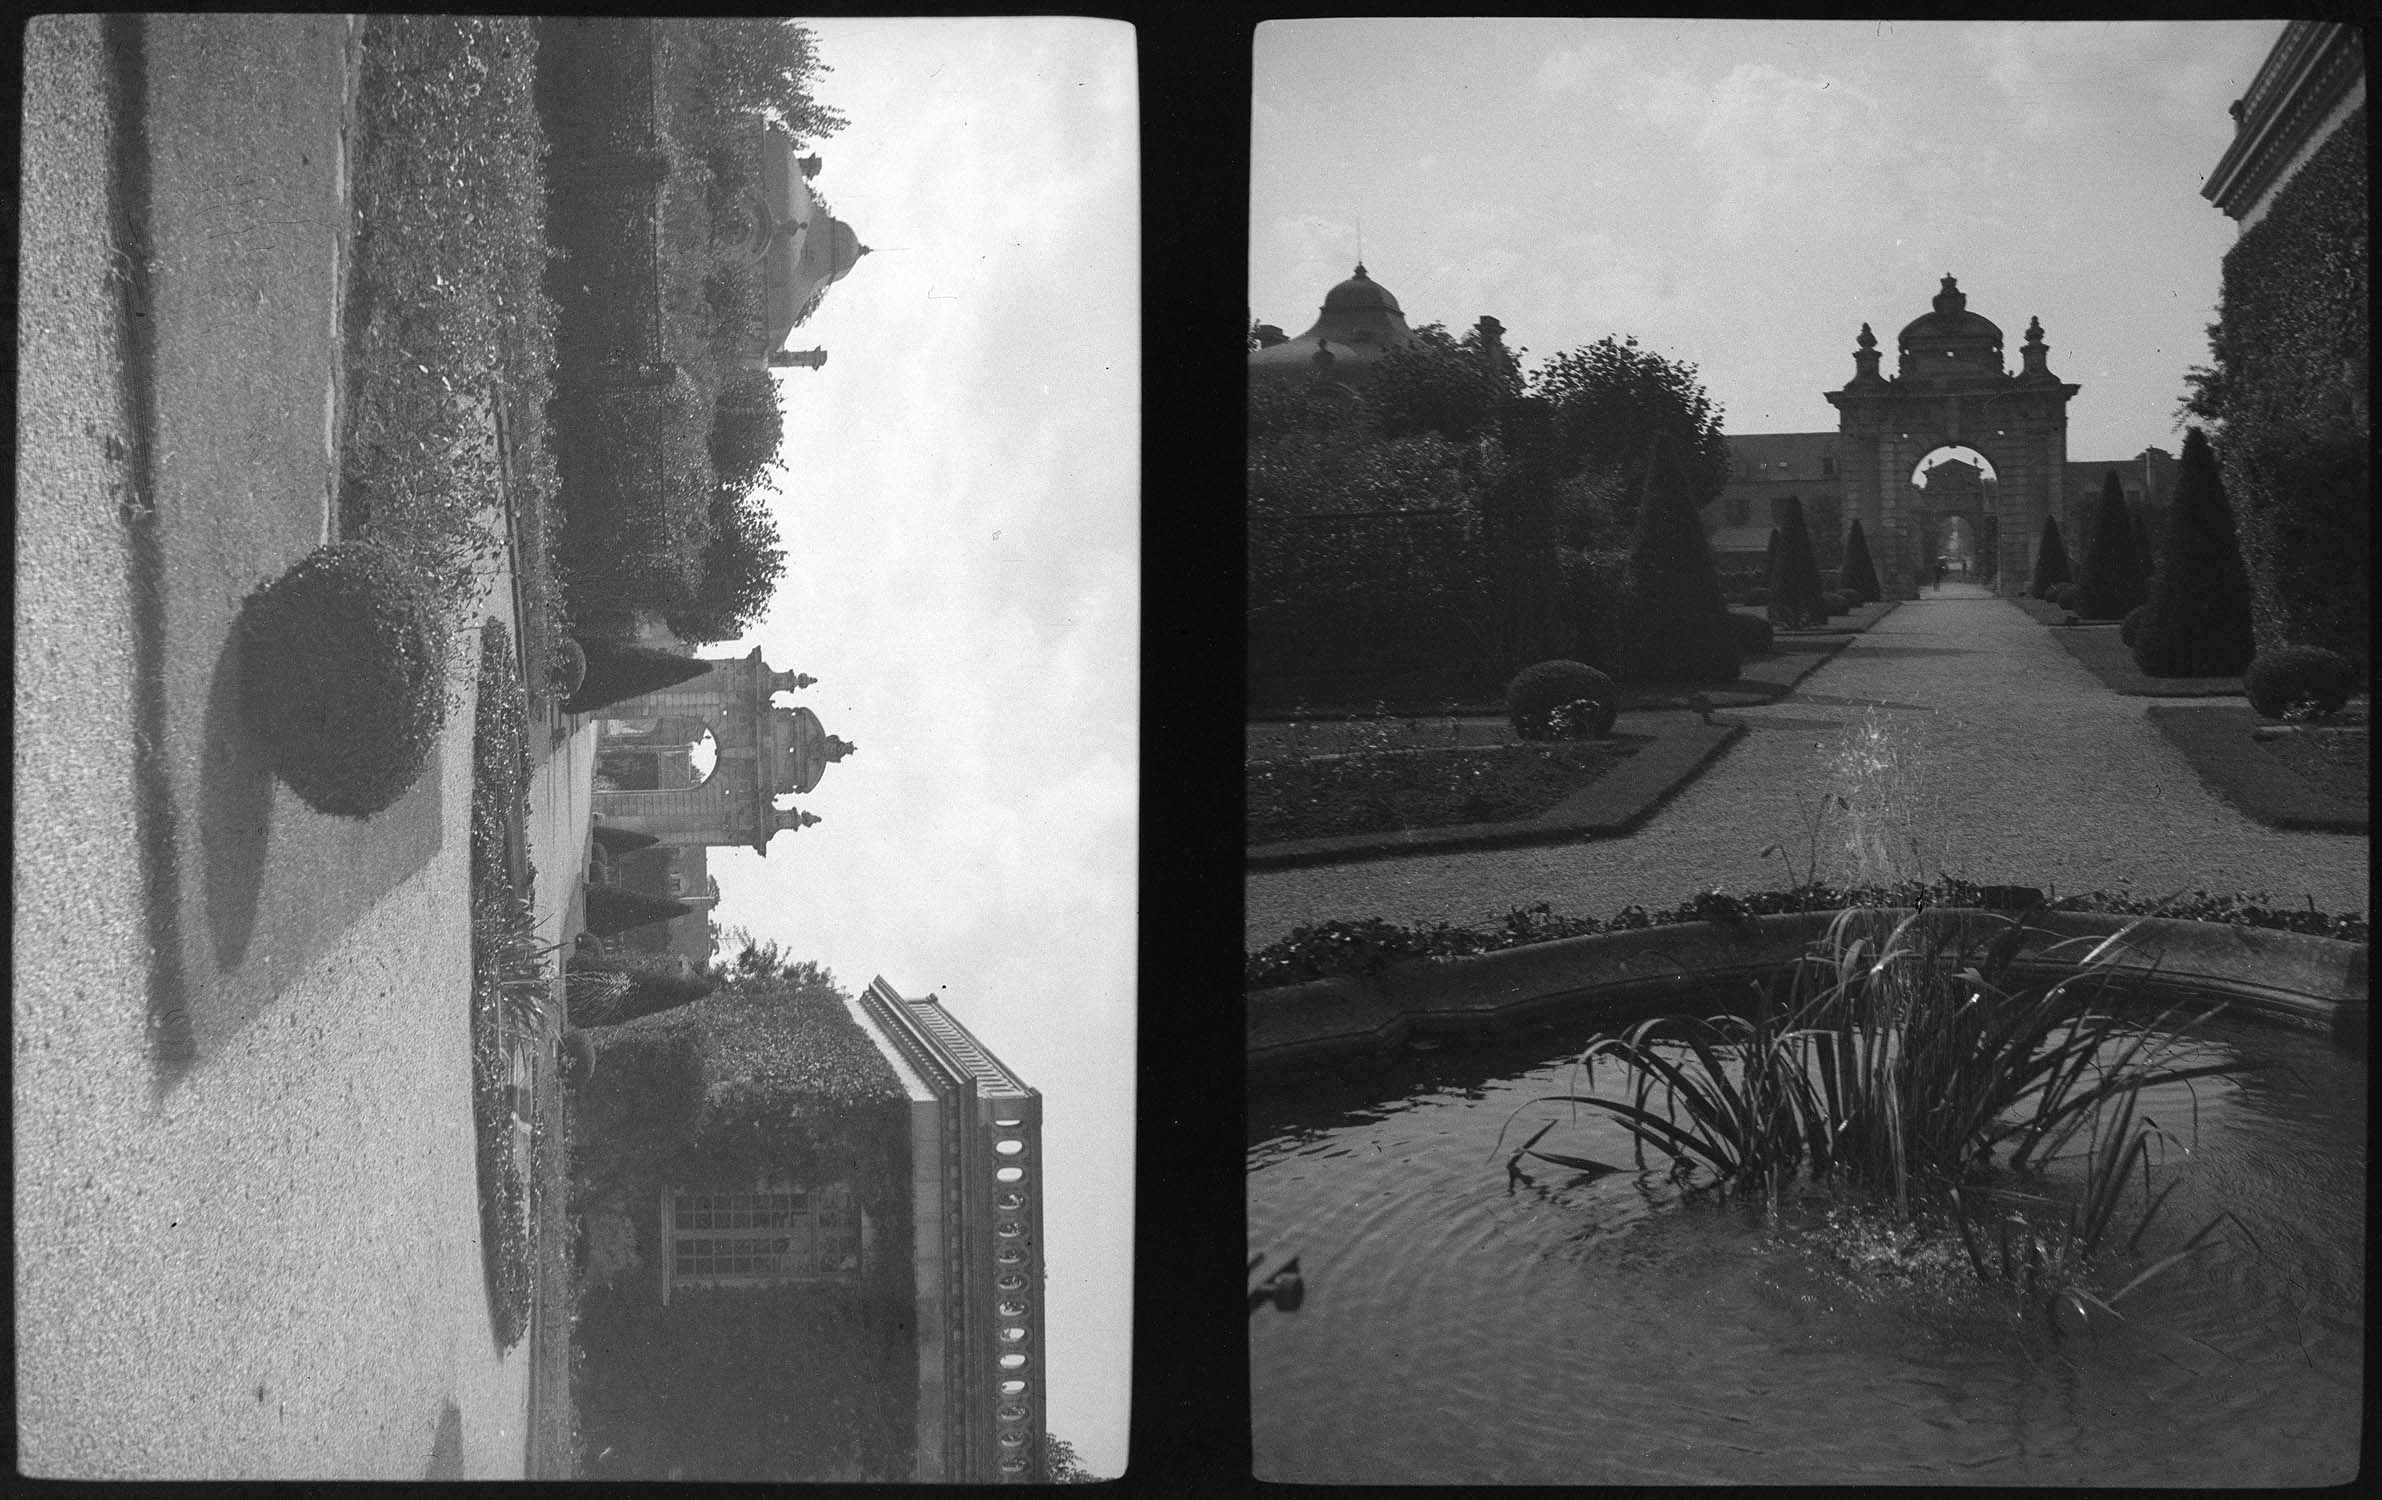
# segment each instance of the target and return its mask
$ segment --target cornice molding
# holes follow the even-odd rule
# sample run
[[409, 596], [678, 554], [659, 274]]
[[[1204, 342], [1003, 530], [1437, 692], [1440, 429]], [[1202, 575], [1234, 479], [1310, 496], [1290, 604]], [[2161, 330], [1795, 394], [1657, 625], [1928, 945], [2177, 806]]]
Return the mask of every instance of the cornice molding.
[[2357, 28], [2334, 22], [2291, 21], [2241, 100], [2235, 136], [2200, 191], [2227, 216], [2241, 220], [2278, 185], [2278, 178], [2363, 73], [2362, 38]]

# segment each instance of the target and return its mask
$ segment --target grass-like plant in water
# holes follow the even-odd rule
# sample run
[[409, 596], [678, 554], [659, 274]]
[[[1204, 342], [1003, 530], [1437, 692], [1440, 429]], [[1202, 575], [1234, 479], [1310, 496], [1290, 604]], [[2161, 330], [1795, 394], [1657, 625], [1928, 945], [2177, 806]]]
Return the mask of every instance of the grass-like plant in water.
[[[2208, 1244], [2227, 1212], [2105, 1296], [2087, 1287], [2088, 1266], [2110, 1243], [2137, 1172], [2145, 1200], [2126, 1243], [2134, 1250], [2175, 1184], [2151, 1192], [2153, 1156], [2180, 1139], [2140, 1110], [2141, 1090], [2242, 1071], [2254, 1063], [2183, 1061], [2188, 1032], [2217, 1008], [2179, 1024], [2174, 1006], [2143, 1022], [2128, 1019], [2108, 962], [2145, 917], [2104, 938], [2050, 945], [2043, 956], [2090, 943], [2075, 973], [2041, 988], [2012, 986], [2008, 976], [2037, 910], [2015, 918], [1984, 914], [1956, 921], [1858, 906], [1839, 911], [1814, 947], [1761, 982], [1743, 1012], [1660, 1016], [1593, 1041], [1581, 1056], [1592, 1089], [1600, 1065], [1618, 1064], [1628, 1081], [1620, 1093], [1566, 1093], [1533, 1101], [1603, 1109], [1630, 1131], [1641, 1172], [1649, 1146], [1669, 1157], [1676, 1180], [1775, 1197], [1791, 1175], [1840, 1180], [1874, 1194], [1900, 1221], [1953, 1234], [1978, 1278], [2019, 1287], [2064, 1329], [2090, 1325], [2090, 1308], [2115, 1319], [2115, 1303]], [[1839, 809], [1858, 812], [1847, 845], [1866, 876], [1883, 875], [1885, 805], [1910, 794], [1909, 760], [1873, 718], [1847, 736], [1848, 791], [1831, 795]], [[2040, 1191], [2043, 1168], [2081, 1142], [2082, 1186], [2058, 1197]], [[1538, 1149], [1549, 1121], [1507, 1160], [1512, 1173], [1526, 1157], [1577, 1170], [1609, 1170], [1603, 1164]]]

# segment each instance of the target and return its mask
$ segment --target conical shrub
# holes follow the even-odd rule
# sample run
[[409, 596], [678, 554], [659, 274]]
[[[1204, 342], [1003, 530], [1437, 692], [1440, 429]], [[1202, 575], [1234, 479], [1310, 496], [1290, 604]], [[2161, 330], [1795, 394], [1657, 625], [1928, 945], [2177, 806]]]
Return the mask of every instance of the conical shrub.
[[1819, 624], [1828, 618], [1824, 590], [1799, 497], [1787, 497], [1778, 529], [1779, 542], [1773, 561], [1767, 617], [1776, 628], [1797, 629]]
[[598, 936], [610, 936], [649, 922], [667, 921], [689, 913], [693, 908], [680, 902], [608, 886], [592, 885], [586, 888], [586, 929]]
[[2075, 612], [2088, 622], [2118, 620], [2141, 602], [2141, 570], [2135, 555], [2136, 530], [2115, 471], [2107, 473], [2087, 541], [2086, 553], [2076, 579]]
[[1650, 450], [1646, 480], [1624, 579], [1625, 668], [1632, 681], [1723, 682], [1738, 676], [1740, 659], [1716, 571], [1680, 459], [1668, 434], [1657, 434]]
[[587, 643], [588, 667], [580, 688], [561, 704], [566, 713], [584, 713], [701, 676], [712, 668], [710, 662], [632, 644], [595, 641]]
[[593, 841], [614, 855], [655, 846], [660, 842], [657, 837], [649, 833], [599, 824], [592, 828]]
[[1859, 603], [1872, 603], [1882, 598], [1882, 590], [1860, 521], [1856, 516], [1849, 524], [1839, 582], [1842, 591]]
[[2027, 592], [2033, 597], [2049, 599], [2054, 588], [2072, 581], [2073, 574], [2055, 516], [2046, 515]]
[[2234, 676], [2245, 671], [2255, 655], [2249, 584], [2214, 451], [2199, 428], [2187, 430], [2179, 466], [2177, 490], [2168, 517], [2166, 543], [2145, 610], [2131, 647], [2138, 667], [2149, 677]]
[[697, 1001], [713, 993], [713, 981], [683, 957], [668, 955], [621, 959], [574, 957], [568, 965], [567, 989], [571, 1024], [581, 1027], [616, 1025]]

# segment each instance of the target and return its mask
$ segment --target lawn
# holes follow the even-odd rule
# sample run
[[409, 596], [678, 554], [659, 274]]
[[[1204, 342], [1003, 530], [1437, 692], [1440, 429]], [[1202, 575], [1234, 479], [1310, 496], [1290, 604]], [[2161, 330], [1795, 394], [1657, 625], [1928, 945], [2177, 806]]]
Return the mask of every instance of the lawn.
[[2370, 808], [2370, 723], [2362, 722], [2363, 710], [2359, 711], [2360, 722], [2326, 725], [2275, 726], [2276, 733], [2253, 740], [2269, 755], [2326, 796], [2363, 809]]
[[1532, 819], [1548, 811], [1651, 742], [1645, 736], [1619, 735], [1599, 740], [1548, 744], [1412, 745], [1427, 731], [1382, 720], [1357, 735], [1373, 742], [1345, 753], [1289, 756], [1255, 762], [1247, 768], [1246, 843]]

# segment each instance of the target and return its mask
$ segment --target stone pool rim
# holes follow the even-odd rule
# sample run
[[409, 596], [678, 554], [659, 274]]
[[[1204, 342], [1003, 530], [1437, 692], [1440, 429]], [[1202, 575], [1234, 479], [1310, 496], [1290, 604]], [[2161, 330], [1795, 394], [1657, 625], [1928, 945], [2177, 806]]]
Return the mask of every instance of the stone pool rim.
[[[1340, 975], [1245, 994], [1245, 1060], [1253, 1077], [1386, 1053], [1411, 1040], [1490, 1037], [1525, 1024], [1607, 1008], [1632, 1011], [1773, 971], [1820, 940], [1842, 909], [1752, 917], [1738, 923], [1695, 922], [1567, 938], [1470, 955], [1405, 959], [1373, 975]], [[2028, 930], [2008, 974], [2019, 984], [2075, 972], [2095, 941], [2132, 928], [2108, 971], [2129, 980], [2155, 972], [2158, 989], [2188, 1000], [2224, 1000], [2263, 1021], [2326, 1032], [2340, 1044], [2362, 1045], [2366, 1024], [2368, 944], [2243, 925], [2098, 913], [2050, 912], [2024, 918]], [[2015, 913], [1967, 907], [1932, 907], [1921, 918], [1927, 930], [1968, 922], [1982, 938], [2017, 918]], [[1875, 908], [1883, 920], [1899, 923], [1914, 907]]]

